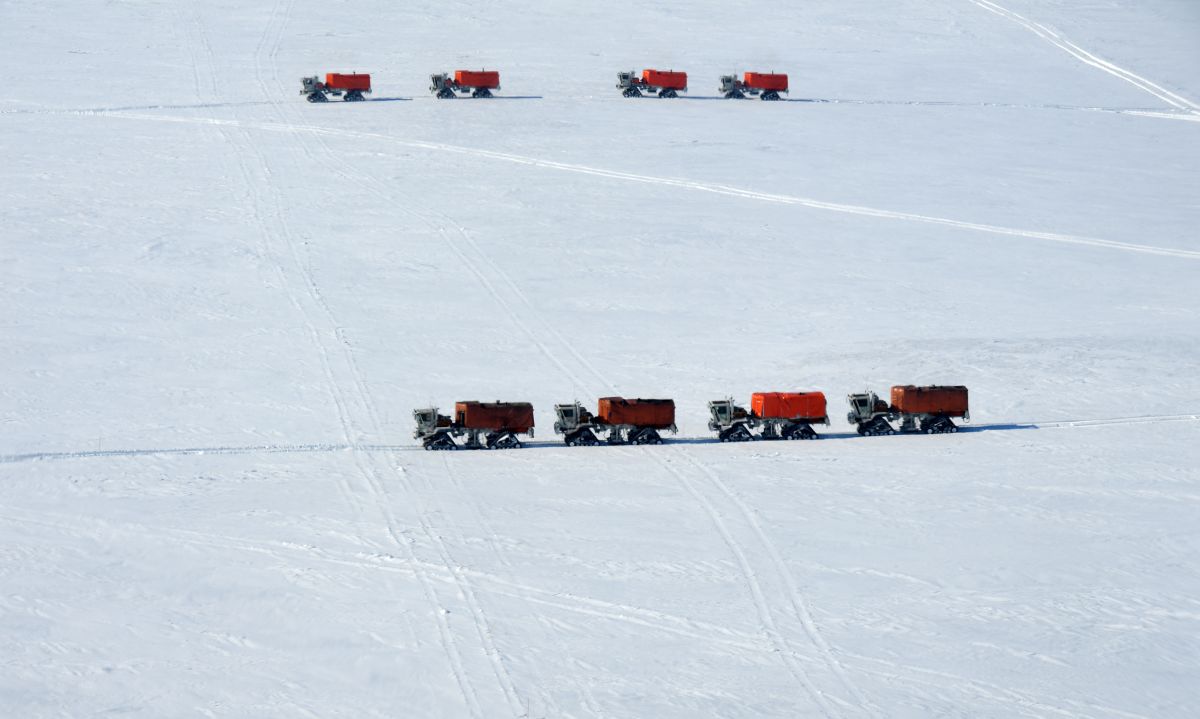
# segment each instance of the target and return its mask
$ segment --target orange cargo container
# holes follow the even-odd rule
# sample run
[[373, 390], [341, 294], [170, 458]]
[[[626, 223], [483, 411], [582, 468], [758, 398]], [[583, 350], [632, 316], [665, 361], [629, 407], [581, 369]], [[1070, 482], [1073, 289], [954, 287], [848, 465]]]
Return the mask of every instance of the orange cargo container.
[[818, 392], [802, 392], [794, 393], [772, 392], [770, 393], [756, 393], [752, 395], [751, 410], [757, 416], [764, 419], [777, 419], [800, 420], [811, 422], [825, 420], [827, 415], [825, 394]]
[[895, 386], [891, 388], [891, 405], [897, 411], [910, 414], [930, 414], [960, 417], [968, 414], [968, 389], [964, 386], [910, 386]]
[[649, 69], [644, 69], [642, 75], [642, 81], [648, 85], [665, 89], [682, 90], [687, 90], [687, 72], [664, 71]]
[[462, 87], [493, 89], [499, 89], [500, 85], [499, 71], [480, 71], [456, 70], [454, 76], [455, 83]]
[[760, 73], [744, 72], [743, 84], [748, 88], [766, 91], [786, 92], [788, 89], [788, 74]]
[[512, 432], [517, 434], [526, 433], [534, 426], [534, 415], [532, 405], [528, 403], [485, 403], [469, 401], [456, 403], [455, 414], [455, 422], [465, 428]]
[[326, 73], [325, 84], [329, 89], [344, 90], [370, 91], [371, 87], [371, 79], [369, 74], [350, 74]]
[[675, 405], [672, 399], [627, 399], [619, 397], [606, 397], [599, 400], [598, 418], [601, 422], [613, 425], [629, 425], [657, 429], [668, 429], [675, 424]]

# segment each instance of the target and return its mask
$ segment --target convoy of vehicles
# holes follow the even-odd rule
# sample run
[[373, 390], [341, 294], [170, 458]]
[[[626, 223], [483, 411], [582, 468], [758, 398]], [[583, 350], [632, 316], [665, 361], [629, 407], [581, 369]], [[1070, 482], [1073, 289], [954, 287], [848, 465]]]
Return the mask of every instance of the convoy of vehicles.
[[[648, 69], [640, 71], [618, 72], [616, 86], [626, 98], [656, 95], [661, 98], [674, 98], [688, 90], [688, 74], [684, 71]], [[500, 90], [500, 72], [493, 70], [459, 70], [449, 73], [431, 74], [430, 92], [439, 99], [453, 99], [460, 95], [481, 98], [493, 97], [493, 91]], [[342, 97], [346, 101], [362, 101], [371, 91], [371, 75], [356, 73], [326, 73], [324, 81], [318, 76], [302, 78], [301, 94], [307, 97], [309, 102], [326, 102], [329, 96]], [[745, 72], [740, 79], [735, 75], [720, 76], [718, 91], [727, 99], [743, 99], [749, 96], [758, 96], [763, 100], [780, 100], [780, 94], [789, 91], [788, 75], [784, 73]]]
[[[860, 435], [869, 436], [909, 433], [943, 434], [959, 430], [953, 420], [969, 421], [968, 390], [964, 386], [892, 386], [890, 404], [871, 391], [848, 395], [850, 410], [847, 419]], [[671, 399], [628, 399], [620, 397], [600, 397], [595, 414], [578, 402], [554, 405], [556, 420], [553, 428], [567, 446], [663, 444], [662, 432], [677, 433], [675, 402]], [[823, 392], [753, 392], [748, 410], [730, 398], [708, 402], [710, 428], [721, 442], [785, 439], [796, 440], [820, 438], [812, 425], [829, 425], [826, 396]], [[414, 436], [427, 449], [502, 449], [523, 447], [518, 435], [533, 437], [534, 420], [532, 404], [520, 402], [457, 402], [453, 417], [438, 414], [437, 407], [414, 410], [417, 426]], [[454, 441], [456, 437], [466, 437], [461, 445]]]
[[[954, 420], [969, 421], [968, 390], [964, 386], [892, 386], [889, 403], [870, 391], [848, 395], [850, 410], [847, 419], [860, 435], [871, 436], [901, 433], [953, 433], [959, 429]], [[736, 404], [732, 397], [708, 402], [709, 428], [723, 442], [781, 439], [817, 439], [813, 425], [829, 425], [825, 395], [821, 392], [753, 392], [749, 409]], [[607, 444], [662, 444], [662, 432], [676, 433], [675, 404], [672, 399], [627, 399], [620, 397], [600, 397], [595, 414], [578, 402], [555, 405], [555, 431], [568, 446]], [[528, 402], [482, 402], [457, 402], [453, 416], [440, 415], [437, 408], [415, 409], [416, 430], [413, 435], [427, 449], [502, 449], [523, 447], [520, 436], [534, 437], [534, 410]], [[460, 70], [431, 75], [430, 92], [442, 100], [464, 95], [484, 99], [500, 88], [500, 73], [494, 70]], [[688, 90], [688, 73], [674, 70], [645, 69], [640, 72], [619, 72], [617, 87], [626, 98], [650, 94], [671, 99]], [[348, 102], [361, 101], [372, 91], [370, 74], [327, 73], [323, 80], [318, 76], [302, 78], [302, 94], [313, 103], [326, 102], [331, 95]], [[790, 89], [787, 73], [744, 72], [740, 79], [735, 75], [721, 76], [719, 91], [728, 100], [758, 95], [763, 100], [777, 100]]]

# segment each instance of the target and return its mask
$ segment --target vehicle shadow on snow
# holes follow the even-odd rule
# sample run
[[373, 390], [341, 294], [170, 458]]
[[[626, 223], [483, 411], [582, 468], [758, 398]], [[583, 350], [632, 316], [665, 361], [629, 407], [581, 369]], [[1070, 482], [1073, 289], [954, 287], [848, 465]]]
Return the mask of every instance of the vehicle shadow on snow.
[[[713, 96], [707, 96], [689, 95], [687, 96], [681, 96], [675, 99], [687, 101], [710, 101], [733, 102], [757, 102], [762, 104], [779, 103], [832, 103], [837, 102], [832, 100], [809, 98], [780, 98], [776, 100], [768, 101], [763, 101], [757, 98], [743, 98], [739, 100], [734, 98], [727, 98], [721, 95]], [[647, 99], [657, 99], [654, 96]]]
[[1034, 430], [1040, 429], [1039, 425], [1030, 423], [996, 423], [998, 424], [970, 425], [959, 426], [959, 433], [975, 433], [993, 431]]
[[[790, 441], [781, 439], [773, 440], [756, 439], [748, 442], [735, 442], [723, 443], [716, 437], [699, 437], [663, 438], [663, 446], [719, 445], [723, 444], [738, 445], [781, 445], [802, 444], [808, 441], [843, 440], [859, 440], [872, 439], [860, 435], [855, 432], [825, 432], [820, 434], [816, 440], [806, 440]], [[994, 431], [1033, 430], [1040, 429], [1036, 424], [1012, 424], [963, 425], [958, 428], [958, 434], [969, 434]], [[522, 449], [565, 449], [569, 447], [560, 440], [542, 440], [538, 441], [522, 442]], [[630, 445], [626, 444], [610, 445], [606, 442], [601, 442], [593, 447], [599, 449], [611, 447], [637, 447], [642, 445]], [[922, 433], [897, 433], [891, 436], [898, 438], [913, 437], [925, 437]], [[648, 446], [648, 451], [653, 451], [656, 446]], [[423, 449], [419, 445], [411, 449]], [[588, 449], [574, 447], [569, 449]]]
[[[345, 452], [381, 453], [423, 451], [420, 444], [354, 444], [318, 443], [314, 444], [225, 446], [91, 450], [48, 452], [33, 452], [20, 454], [0, 455], [0, 464], [43, 461], [156, 456], [279, 454], [301, 454], [305, 453], [326, 454]], [[996, 431], [1035, 430], [1040, 429], [1039, 425], [1028, 423], [999, 423], [960, 427], [958, 434]], [[716, 437], [684, 437], [680, 438], [664, 438], [664, 445], [690, 446], [695, 445], [722, 445]], [[568, 449], [560, 439], [522, 442], [522, 449]], [[818, 440], [865, 439], [855, 432], [829, 432], [820, 434]], [[772, 444], [788, 445], [793, 443], [786, 440], [759, 440], [729, 444]], [[636, 447], [640, 445], [612, 445], [602, 442], [592, 447], [598, 450], [613, 447]], [[577, 451], [586, 451], [587, 448], [569, 447]], [[656, 447], [648, 446], [647, 451], [653, 451]], [[897, 439], [906, 435], [896, 433]], [[457, 451], [471, 451], [460, 447]]]

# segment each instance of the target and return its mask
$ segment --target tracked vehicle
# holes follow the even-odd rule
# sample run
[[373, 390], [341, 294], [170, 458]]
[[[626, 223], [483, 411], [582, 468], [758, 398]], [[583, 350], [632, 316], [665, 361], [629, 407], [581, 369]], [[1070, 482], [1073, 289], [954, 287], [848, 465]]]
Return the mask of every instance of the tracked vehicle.
[[453, 99], [457, 97], [456, 93], [467, 94], [474, 98], [489, 98], [493, 96], [491, 90], [500, 90], [500, 75], [498, 71], [481, 70], [477, 71], [465, 70], [456, 70], [452, 75], [445, 73], [431, 75], [431, 81], [430, 92], [440, 99]]
[[661, 98], [673, 98], [678, 97], [678, 93], [687, 91], [687, 72], [644, 69], [640, 76], [633, 72], [618, 72], [617, 89], [622, 89], [622, 95], [627, 98], [640, 97], [647, 93], [656, 94]]
[[723, 442], [781, 439], [797, 440], [804, 439], [816, 439], [820, 437], [813, 428], [813, 424], [829, 424], [826, 408], [826, 398], [822, 392], [761, 392], [752, 394], [750, 411], [737, 405], [732, 398], [710, 401], [708, 405], [710, 416], [709, 429], [718, 433], [718, 438]]
[[343, 101], [350, 102], [361, 101], [365, 100], [364, 94], [371, 94], [371, 74], [350, 73], [352, 74], [327, 73], [323, 82], [319, 76], [306, 77], [301, 79], [302, 87], [300, 94], [306, 96], [308, 101], [314, 103], [328, 102], [328, 96], [343, 97]]
[[952, 419], [959, 418], [969, 423], [968, 389], [963, 386], [906, 386], [892, 386], [890, 403], [884, 401], [871, 391], [847, 396], [851, 409], [847, 416], [848, 422], [856, 427], [859, 434], [867, 436], [890, 435], [897, 432], [934, 434], [958, 432], [958, 427]]
[[461, 447], [467, 449], [515, 449], [523, 446], [518, 436], [523, 434], [532, 439], [534, 432], [534, 412], [531, 404], [506, 402], [486, 403], [468, 401], [456, 403], [454, 417], [439, 414], [437, 408], [414, 409], [413, 415], [417, 425], [413, 438], [420, 440], [426, 450], [455, 450], [461, 446], [453, 438], [466, 437]]
[[561, 434], [567, 446], [591, 446], [604, 442], [608, 444], [659, 444], [663, 442], [660, 432], [664, 431], [677, 432], [674, 401], [670, 399], [627, 399], [619, 397], [606, 397], [599, 400], [598, 413], [592, 414], [579, 403], [555, 405], [557, 420], [554, 426], [555, 434]]

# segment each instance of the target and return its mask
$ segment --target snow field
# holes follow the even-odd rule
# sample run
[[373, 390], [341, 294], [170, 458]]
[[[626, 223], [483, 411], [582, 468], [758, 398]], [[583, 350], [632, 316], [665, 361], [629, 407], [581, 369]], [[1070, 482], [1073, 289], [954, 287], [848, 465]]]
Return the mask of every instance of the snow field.
[[[780, 17], [768, 31], [730, 32], [728, 9], [709, 4], [410, 3], [381, 9], [286, 0], [254, 7], [220, 4], [6, 5], [5, 65], [25, 68], [0, 92], [4, 381], [0, 386], [0, 714], [80, 717], [113, 711], [154, 716], [1190, 716], [1196, 713], [1197, 386], [1196, 205], [1195, 12], [1187, 3], [962, 2], [744, 7], [747, 16]], [[853, 438], [841, 419], [844, 393], [908, 382], [968, 384], [976, 430], [945, 437]], [[664, 447], [572, 449], [554, 445], [552, 404], [613, 393], [676, 398], [681, 439]], [[708, 441], [706, 400], [770, 389], [824, 389], [834, 422], [821, 442], [721, 445]], [[462, 399], [533, 401], [539, 441], [521, 452], [424, 453], [410, 440], [412, 408]], [[425, 95], [425, 75], [461, 66], [501, 69], [504, 100], [437, 102]], [[299, 76], [327, 70], [371, 71], [375, 102], [311, 107], [298, 95]], [[750, 68], [790, 72], [793, 103], [715, 102], [717, 76]], [[648, 65], [688, 70], [689, 99], [622, 101], [614, 73]]]

